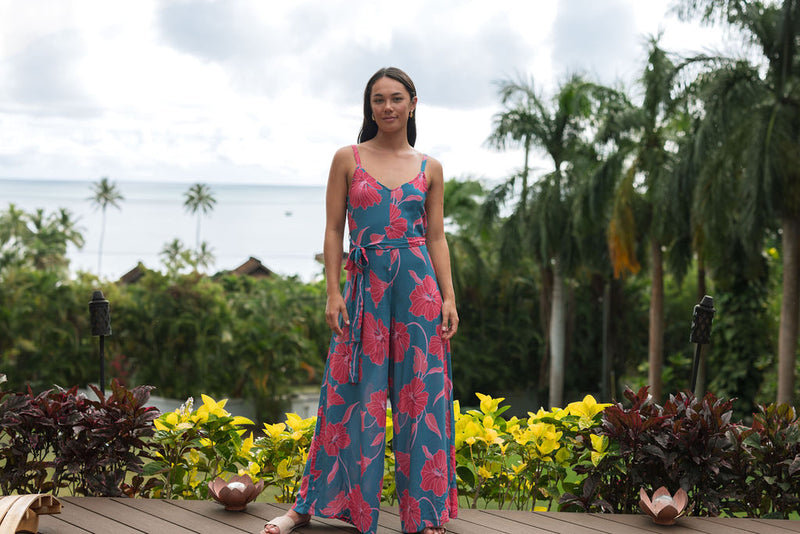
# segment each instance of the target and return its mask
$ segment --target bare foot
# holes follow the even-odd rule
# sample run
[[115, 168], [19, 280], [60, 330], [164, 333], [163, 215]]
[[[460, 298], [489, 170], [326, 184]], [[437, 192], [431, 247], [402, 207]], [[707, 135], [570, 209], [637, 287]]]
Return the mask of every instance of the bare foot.
[[446, 534], [447, 530], [444, 526], [438, 526], [436, 527], [425, 527], [421, 532], [421, 534]]
[[[289, 510], [285, 515], [279, 517], [285, 517], [292, 521], [295, 526], [307, 524], [310, 519], [310, 514], [299, 514], [293, 510]], [[288, 530], [282, 531], [277, 525], [271, 524], [267, 524], [261, 532], [260, 534], [286, 534], [295, 528], [290, 526]], [[444, 534], [435, 532], [433, 534]]]

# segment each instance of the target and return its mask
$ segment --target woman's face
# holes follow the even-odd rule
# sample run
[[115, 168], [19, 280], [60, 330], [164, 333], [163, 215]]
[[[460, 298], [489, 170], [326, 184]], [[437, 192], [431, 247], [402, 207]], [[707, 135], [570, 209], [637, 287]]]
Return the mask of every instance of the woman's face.
[[380, 130], [392, 131], [405, 127], [411, 112], [416, 106], [416, 96], [412, 99], [406, 87], [400, 82], [388, 77], [384, 77], [377, 80], [372, 87], [370, 97], [371, 109]]

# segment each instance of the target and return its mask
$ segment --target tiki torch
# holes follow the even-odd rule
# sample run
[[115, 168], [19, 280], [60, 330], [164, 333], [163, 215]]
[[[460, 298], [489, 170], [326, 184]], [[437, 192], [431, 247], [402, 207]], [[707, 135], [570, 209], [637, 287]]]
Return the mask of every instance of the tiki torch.
[[703, 345], [708, 344], [710, 340], [712, 322], [715, 312], [713, 305], [713, 297], [705, 295], [699, 304], [694, 307], [691, 329], [690, 342], [697, 344], [692, 368], [690, 392], [694, 393], [700, 364], [700, 359]]
[[91, 330], [92, 336], [99, 336], [100, 362], [100, 380], [99, 384], [101, 393], [105, 393], [104, 387], [105, 383], [105, 357], [104, 342], [105, 336], [110, 336], [112, 332], [110, 319], [109, 302], [104, 296], [101, 290], [95, 290], [89, 303]]

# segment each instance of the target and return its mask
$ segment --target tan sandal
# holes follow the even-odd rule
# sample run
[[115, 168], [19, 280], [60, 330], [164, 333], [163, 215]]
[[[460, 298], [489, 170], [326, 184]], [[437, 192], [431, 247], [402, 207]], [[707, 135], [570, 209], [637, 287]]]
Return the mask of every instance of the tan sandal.
[[288, 515], [282, 515], [271, 520], [264, 526], [263, 532], [266, 532], [267, 526], [274, 526], [278, 528], [279, 534], [288, 534], [297, 529], [309, 525], [311, 519], [309, 519], [295, 523]]

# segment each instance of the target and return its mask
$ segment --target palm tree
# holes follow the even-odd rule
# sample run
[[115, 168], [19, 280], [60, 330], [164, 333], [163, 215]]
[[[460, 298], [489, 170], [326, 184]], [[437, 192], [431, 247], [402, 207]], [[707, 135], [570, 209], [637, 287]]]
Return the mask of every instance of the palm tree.
[[185, 248], [181, 240], [177, 238], [172, 241], [166, 243], [160, 252], [160, 256], [163, 258], [164, 264], [167, 269], [168, 275], [173, 277], [180, 273], [186, 266], [191, 264], [191, 252]]
[[83, 236], [77, 228], [69, 210], [63, 208], [57, 212], [47, 216], [43, 209], [38, 209], [27, 217], [30, 232], [24, 245], [25, 249], [25, 263], [29, 263], [35, 270], [60, 270], [66, 268], [68, 261], [66, 257], [67, 247], [70, 242], [79, 248], [83, 246]]
[[99, 207], [102, 211], [102, 217], [101, 232], [98, 253], [98, 262], [97, 273], [100, 277], [102, 273], [101, 268], [104, 240], [106, 221], [106, 209], [109, 205], [121, 209], [119, 204], [124, 198], [117, 188], [116, 182], [109, 182], [108, 177], [103, 177], [98, 182], [94, 182], [91, 187], [92, 192], [92, 196], [88, 198], [93, 204], [95, 208]]
[[198, 183], [191, 186], [184, 194], [184, 205], [187, 210], [193, 214], [197, 214], [196, 241], [196, 251], [200, 251], [200, 228], [202, 215], [206, 214], [212, 211], [216, 201], [210, 188], [207, 184]]
[[542, 114], [541, 104], [542, 98], [535, 92], [533, 79], [527, 80], [519, 76], [518, 80], [507, 80], [499, 83], [499, 93], [504, 110], [495, 115], [493, 130], [486, 142], [490, 147], [500, 150], [521, 146], [524, 151], [524, 160], [522, 169], [518, 176], [521, 180], [521, 192], [518, 204], [524, 214], [528, 196], [528, 180], [530, 168], [529, 163], [530, 151], [537, 129], [541, 128], [538, 116]]
[[[658, 45], [658, 37], [651, 37], [646, 65], [641, 81], [645, 95], [641, 105], [619, 110], [613, 122], [624, 131], [630, 132], [633, 138], [620, 143], [619, 147], [629, 162], [617, 187], [608, 232], [609, 249], [615, 274], [639, 271], [640, 265], [636, 257], [637, 233], [645, 236], [648, 242], [651, 283], [648, 347], [648, 381], [654, 399], [661, 399], [664, 335], [664, 248], [676, 239], [676, 229], [673, 216], [674, 204], [682, 200], [674, 196], [674, 154], [670, 147], [675, 141], [679, 123], [677, 101], [672, 95], [676, 78], [683, 65], [676, 65]], [[644, 216], [635, 217], [636, 210], [644, 212]]]
[[215, 258], [213, 253], [213, 249], [209, 246], [207, 242], [203, 241], [192, 259], [192, 264], [195, 269], [200, 270], [200, 269], [204, 270], [211, 266], [214, 262]]
[[796, 51], [800, 28], [800, 0], [785, 0], [780, 4], [740, 0], [681, 0], [679, 9], [683, 17], [701, 16], [706, 22], [720, 20], [740, 30], [761, 53], [760, 61], [754, 64], [746, 60], [730, 60], [704, 77], [704, 115], [698, 136], [708, 162], [701, 175], [706, 187], [723, 192], [725, 197], [732, 200], [726, 219], [715, 223], [735, 230], [743, 254], [757, 261], [768, 231], [780, 227], [783, 268], [782, 300], [778, 341], [778, 374], [777, 403], [793, 402], [800, 313], [800, 206], [800, 101], [797, 89], [800, 85], [800, 65]]
[[0, 271], [7, 266], [19, 264], [22, 260], [22, 255], [31, 232], [27, 225], [28, 215], [25, 211], [20, 209], [15, 204], [10, 203], [8, 209], [0, 214]]
[[[540, 266], [543, 291], [543, 307], [547, 307], [545, 330], [548, 334], [550, 359], [549, 406], [562, 406], [566, 344], [566, 278], [574, 269], [577, 256], [573, 232], [572, 205], [577, 182], [583, 178], [585, 171], [579, 163], [587, 161], [580, 156], [587, 148], [588, 121], [596, 106], [597, 97], [607, 90], [574, 76], [560, 87], [550, 102], [535, 93], [532, 81], [506, 81], [500, 85], [501, 98], [507, 109], [495, 117], [495, 130], [488, 141], [492, 146], [503, 148], [510, 142], [521, 143], [525, 150], [525, 165], [521, 172], [496, 188], [488, 198], [486, 204], [488, 213], [497, 214], [497, 203], [504, 201], [514, 190], [516, 179], [522, 179], [521, 193], [511, 214], [505, 222], [500, 253], [515, 262], [527, 256]], [[552, 169], [533, 186], [528, 185], [528, 159], [531, 146], [544, 151], [551, 161]]]

